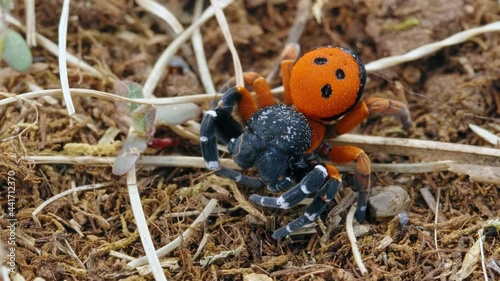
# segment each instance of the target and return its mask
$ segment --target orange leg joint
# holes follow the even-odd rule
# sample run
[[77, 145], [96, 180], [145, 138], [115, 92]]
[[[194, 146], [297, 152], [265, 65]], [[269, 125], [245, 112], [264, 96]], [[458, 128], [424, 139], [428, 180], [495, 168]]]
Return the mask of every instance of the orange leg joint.
[[239, 112], [244, 121], [247, 122], [254, 114], [257, 110], [257, 106], [253, 97], [250, 92], [246, 89], [242, 87], [238, 87], [238, 94], [239, 92], [241, 98], [240, 99], [238, 104]]
[[258, 109], [264, 107], [269, 106], [275, 104], [274, 99], [271, 93], [271, 89], [265, 80], [257, 74], [252, 72], [245, 72], [244, 75], [244, 80], [246, 85], [251, 84], [256, 93], [255, 98], [247, 89], [242, 87], [238, 87], [238, 91], [241, 97], [241, 98], [238, 104], [240, 114], [244, 120], [244, 121], [248, 121], [255, 113]]
[[281, 62], [282, 82], [284, 89], [284, 104], [289, 105], [293, 104], [290, 91], [290, 82], [291, 72], [294, 62], [293, 60], [284, 60]]
[[411, 121], [408, 109], [406, 105], [398, 101], [388, 99], [382, 98], [373, 97], [375, 98], [370, 98], [365, 101], [366, 104], [370, 113], [370, 114], [379, 113], [396, 116], [400, 118], [403, 128], [407, 129], [411, 127]]
[[383, 98], [370, 98], [365, 101], [360, 103], [333, 125], [333, 128], [330, 128], [326, 135], [331, 136], [335, 136], [344, 134], [354, 129], [366, 119], [370, 115], [380, 113], [399, 117], [404, 129], [407, 129], [411, 127], [411, 119], [407, 107], [401, 102]]
[[331, 147], [327, 146], [320, 151], [321, 155], [329, 158], [333, 163], [344, 163], [355, 162], [356, 166], [354, 176], [355, 185], [358, 192], [358, 209], [356, 215], [357, 221], [362, 221], [365, 219], [368, 196], [368, 191], [371, 186], [371, 181], [370, 177], [371, 171], [371, 163], [366, 153], [362, 149], [351, 146]]

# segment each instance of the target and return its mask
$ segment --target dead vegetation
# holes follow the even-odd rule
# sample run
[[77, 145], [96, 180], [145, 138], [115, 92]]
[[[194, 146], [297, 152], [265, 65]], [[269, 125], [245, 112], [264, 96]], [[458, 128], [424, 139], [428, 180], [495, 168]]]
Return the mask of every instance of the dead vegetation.
[[[29, 281], [38, 276], [47, 280], [153, 280], [153, 274], [140, 275], [148, 269], [127, 269], [130, 259], [144, 256], [144, 250], [130, 205], [125, 178], [111, 175], [111, 164], [37, 164], [18, 160], [25, 156], [67, 156], [66, 144], [96, 145], [110, 127], [122, 130], [117, 140], [124, 140], [128, 129], [116, 115], [115, 101], [75, 94], [73, 100], [78, 118], [69, 118], [61, 96], [41, 96], [0, 106], [0, 201], [2, 205], [1, 238], [9, 237], [7, 217], [8, 172], [14, 170], [16, 183], [16, 271]], [[356, 280], [362, 277], [354, 260], [344, 226], [353, 175], [344, 173], [344, 189], [337, 201], [342, 208], [330, 216], [333, 205], [328, 208], [313, 232], [277, 241], [271, 238], [271, 227], [284, 225], [302, 212], [302, 206], [288, 210], [257, 209], [244, 199], [254, 192], [265, 194], [266, 190], [254, 191], [209, 174], [206, 169], [181, 166], [158, 167], [138, 165], [137, 180], [142, 205], [155, 248], [167, 245], [186, 231], [211, 199], [219, 201], [211, 216], [195, 228], [193, 235], [179, 240], [180, 246], [161, 259], [167, 280], [241, 280], [250, 273], [264, 274], [276, 280]], [[463, 172], [398, 173], [383, 171], [373, 173], [373, 181], [377, 186], [399, 185], [408, 191], [412, 201], [406, 217], [398, 217], [386, 222], [370, 222], [368, 231], [358, 239], [361, 256], [370, 273], [363, 278], [369, 280], [459, 280], [467, 252], [481, 240], [484, 258], [475, 257], [465, 280], [482, 280], [485, 273], [492, 281], [500, 277], [499, 226], [487, 222], [500, 219], [499, 175], [490, 182], [474, 181]], [[399, 55], [423, 44], [441, 40], [463, 30], [500, 20], [497, 1], [299, 1], [301, 5], [314, 6], [320, 10], [307, 18], [301, 38], [291, 28], [300, 14], [294, 1], [275, 1], [239, 0], [224, 9], [244, 71], [257, 71], [265, 77], [274, 71], [285, 43], [297, 37], [304, 51], [323, 45], [338, 45], [355, 49], [367, 63], [391, 55]], [[354, 133], [377, 136], [427, 140], [496, 148], [469, 128], [469, 124], [477, 125], [498, 136], [500, 132], [500, 36], [496, 33], [486, 33], [418, 60], [370, 74], [365, 96], [379, 96], [405, 101], [409, 106], [415, 127], [409, 132], [404, 132], [393, 118], [371, 118]], [[143, 85], [158, 57], [174, 40], [175, 32], [161, 20], [129, 0], [109, 1], [72, 1], [68, 26], [67, 50], [95, 68], [99, 76], [69, 64], [68, 75], [71, 88], [90, 89], [112, 93], [115, 80], [131, 80]], [[5, 99], [13, 95], [44, 89], [60, 88], [58, 58], [40, 46], [31, 48], [35, 62], [26, 73], [17, 73], [4, 66], [0, 70], [0, 97]], [[154, 93], [160, 98], [204, 93], [191, 44], [185, 43], [178, 53], [189, 68], [181, 72], [173, 66], [159, 82]], [[215, 19], [210, 19], [201, 29], [209, 70], [216, 88], [222, 87], [234, 74], [230, 53]], [[62, 0], [36, 1], [36, 31], [56, 43]], [[369, 154], [374, 164], [411, 163], [434, 160], [433, 150], [417, 156], [379, 149]], [[181, 135], [179, 145], [171, 148], [146, 150], [145, 155], [200, 156], [198, 144]], [[165, 5], [186, 28], [193, 20], [194, 1], [157, 1]], [[470, 162], [463, 158], [461, 164], [474, 164], [479, 174], [492, 166], [492, 174], [498, 173], [499, 161], [492, 156]], [[71, 193], [49, 204], [33, 218], [32, 212], [48, 199], [71, 188], [91, 185], [88, 190]], [[425, 187], [439, 203], [439, 221], [420, 193]], [[179, 127], [158, 128], [156, 136], [178, 138]], [[21, 21], [25, 18], [23, 2], [18, 0], [12, 15]], [[91, 156], [115, 156], [119, 149], [114, 147], [116, 154], [97, 152]], [[280, 86], [279, 75], [274, 75], [270, 84]], [[211, 105], [199, 102], [204, 110]]]

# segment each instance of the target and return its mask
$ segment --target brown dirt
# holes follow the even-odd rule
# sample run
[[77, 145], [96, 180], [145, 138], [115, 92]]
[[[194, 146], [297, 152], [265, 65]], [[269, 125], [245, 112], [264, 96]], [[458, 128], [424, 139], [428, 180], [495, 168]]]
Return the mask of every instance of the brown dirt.
[[[143, 249], [131, 210], [124, 179], [111, 175], [111, 168], [80, 165], [35, 165], [14, 160], [20, 155], [61, 155], [66, 143], [96, 144], [107, 128], [120, 126], [113, 103], [95, 98], [73, 97], [76, 111], [85, 118], [83, 122], [71, 122], [61, 101], [54, 105], [42, 98], [0, 106], [0, 139], [20, 134], [19, 138], [0, 142], [0, 201], [2, 205], [1, 236], [5, 244], [9, 235], [7, 216], [8, 171], [16, 173], [16, 270], [28, 280], [41, 277], [47, 280], [153, 280], [152, 275], [143, 276], [125, 268], [127, 261], [110, 255], [111, 250], [135, 257], [142, 256]], [[248, 273], [264, 273], [277, 280], [352, 280], [360, 278], [345, 231], [345, 211], [341, 212], [342, 221], [324, 241], [319, 234], [301, 235], [279, 241], [271, 239], [272, 232], [241, 208], [228, 185], [207, 176], [206, 169], [171, 168], [143, 169], [138, 172], [141, 198], [156, 248], [171, 241], [190, 226], [195, 217], [171, 218], [170, 213], [202, 210], [207, 198], [216, 198], [228, 212], [210, 218], [194, 235], [168, 256], [178, 261], [179, 268], [164, 271], [169, 280], [240, 280]], [[402, 227], [397, 218], [385, 223], [369, 223], [369, 233], [357, 239], [363, 258], [369, 270], [368, 280], [446, 280], [461, 267], [466, 252], [478, 238], [477, 232], [487, 219], [500, 219], [500, 185], [473, 182], [467, 177], [448, 172], [421, 174], [400, 174], [382, 172], [373, 174], [374, 185], [400, 185], [408, 191], [412, 199], [408, 225]], [[402, 131], [398, 122], [391, 118], [370, 118], [355, 133], [392, 137], [404, 137], [492, 147], [468, 128], [470, 122], [500, 135], [500, 53], [498, 33], [489, 33], [415, 61], [370, 75], [365, 95], [387, 97], [408, 102], [415, 128], [410, 132]], [[487, 0], [393, 1], [345, 1], [325, 1], [320, 24], [311, 16], [299, 41], [304, 51], [323, 45], [337, 45], [354, 48], [366, 62], [391, 55], [401, 54], [423, 44], [442, 39], [461, 30], [500, 20], [497, 1]], [[171, 30], [160, 20], [144, 11], [131, 0], [93, 1], [71, 1], [67, 49], [95, 67], [109, 70], [115, 77], [94, 77], [69, 66], [70, 86], [112, 92], [114, 78], [143, 83], [159, 55], [172, 41]], [[275, 67], [297, 12], [296, 1], [266, 1], [249, 0], [236, 2], [225, 10], [245, 71], [256, 71], [265, 76]], [[57, 58], [41, 47], [32, 49], [35, 64], [25, 73], [13, 73], [4, 65], [0, 72], [0, 92], [19, 94], [30, 91], [27, 83], [33, 83], [44, 89], [59, 88]], [[201, 28], [210, 69], [216, 86], [220, 87], [233, 75], [232, 60], [216, 21], [212, 19]], [[156, 93], [160, 96], [173, 96], [199, 93], [204, 90], [197, 78], [196, 62], [189, 43], [179, 52], [191, 69], [191, 74], [172, 73], [159, 84]], [[56, 43], [62, 0], [36, 1], [37, 31]], [[78, 186], [112, 181], [110, 187], [83, 192], [60, 199], [46, 207], [34, 220], [31, 215], [34, 209], [47, 199], [70, 188], [72, 183]], [[421, 187], [430, 187], [434, 195], [440, 190], [440, 209], [447, 219], [437, 225], [438, 251], [434, 242], [434, 216], [419, 193]], [[483, 247], [487, 263], [500, 261], [499, 233], [487, 228]], [[277, 227], [284, 225], [302, 212], [303, 206], [285, 211], [259, 208], [269, 218], [275, 218]], [[198, 145], [184, 139], [178, 147], [147, 153], [200, 156]], [[193, 7], [192, 1], [169, 1], [168, 7], [188, 26]], [[373, 162], [419, 162], [413, 157], [374, 153], [369, 155]], [[218, 260], [206, 267], [199, 266], [200, 258], [240, 248], [240, 254]], [[482, 266], [478, 263], [467, 280], [482, 280]], [[24, 20], [23, 1], [17, 1], [13, 16]], [[383, 250], [376, 247], [385, 235], [394, 241]], [[194, 259], [203, 233], [208, 234], [208, 242]], [[491, 280], [500, 278], [500, 273], [490, 268], [486, 270]], [[344, 174], [345, 187], [352, 187], [352, 175]], [[163, 129], [162, 136], [176, 136], [170, 129]], [[239, 187], [245, 197], [255, 191]], [[329, 221], [330, 205], [321, 221]], [[279, 78], [273, 78], [272, 86], [280, 85]], [[121, 140], [126, 137], [126, 128], [122, 128]], [[31, 123], [36, 121], [37, 125], [22, 131]], [[70, 225], [79, 225], [79, 232]]]

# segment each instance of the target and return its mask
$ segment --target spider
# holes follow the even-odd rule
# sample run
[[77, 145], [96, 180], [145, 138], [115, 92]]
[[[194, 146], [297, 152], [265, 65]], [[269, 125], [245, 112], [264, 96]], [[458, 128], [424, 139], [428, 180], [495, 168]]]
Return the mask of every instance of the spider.
[[[316, 194], [311, 204], [307, 206], [303, 215], [273, 233], [272, 237], [276, 239], [284, 237], [311, 222], [315, 221], [338, 191], [342, 183], [339, 172], [333, 164], [321, 162], [325, 158], [334, 163], [355, 162], [354, 184], [358, 191], [358, 203], [356, 213], [356, 219], [361, 222], [365, 220], [371, 169], [369, 157], [362, 149], [352, 146], [332, 147], [324, 141], [325, 137], [337, 136], [352, 130], [371, 114], [382, 113], [399, 117], [405, 130], [412, 126], [408, 110], [404, 103], [384, 98], [369, 98], [365, 101], [360, 101], [366, 80], [365, 68], [359, 56], [349, 49], [328, 46], [315, 49], [306, 53], [295, 62], [296, 56], [286, 57], [281, 62], [282, 81], [284, 89], [284, 104], [276, 104], [268, 85], [263, 78], [254, 73], [245, 73], [245, 84], [251, 84], [255, 92], [255, 97], [244, 87], [232, 87], [225, 92], [215, 109], [206, 111], [201, 124], [200, 131], [201, 151], [208, 169], [213, 170], [219, 175], [233, 180], [249, 187], [261, 187], [266, 184], [271, 193], [289, 189], [278, 197], [269, 197], [253, 194], [248, 199], [256, 204], [267, 207], [287, 209], [297, 204], [312, 193]], [[235, 163], [243, 169], [255, 168], [259, 177], [252, 177], [220, 165], [217, 145], [218, 141], [226, 145]], [[245, 125], [235, 120], [232, 114], [236, 104]], [[298, 46], [288, 45], [284, 52], [298, 54]]]

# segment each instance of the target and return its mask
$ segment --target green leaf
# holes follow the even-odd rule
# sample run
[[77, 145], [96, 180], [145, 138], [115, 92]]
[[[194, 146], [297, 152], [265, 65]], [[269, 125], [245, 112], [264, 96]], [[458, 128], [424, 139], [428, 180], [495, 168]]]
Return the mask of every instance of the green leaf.
[[[129, 81], [125, 81], [125, 83], [128, 89], [128, 97], [132, 99], [135, 98], [143, 98], [142, 87], [142, 86], [134, 82]], [[138, 108], [141, 105], [132, 103], [130, 106], [130, 113]]]
[[139, 136], [149, 139], [153, 136], [155, 128], [154, 125], [155, 121], [156, 111], [155, 107], [148, 105], [141, 105], [131, 113], [132, 124], [136, 131]]
[[20, 34], [13, 30], [7, 28], [5, 35], [3, 45], [3, 58], [8, 65], [12, 68], [17, 71], [23, 71], [27, 70], [32, 63], [32, 56], [29, 48], [24, 38]]

